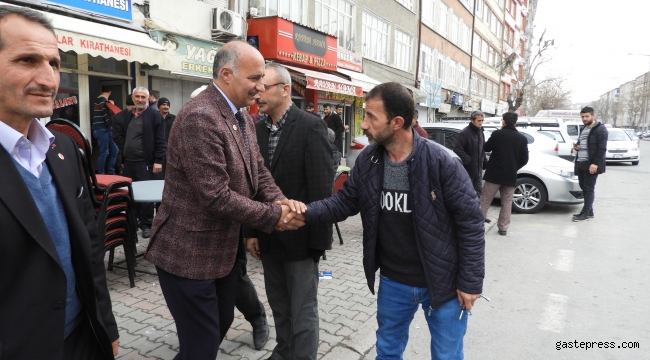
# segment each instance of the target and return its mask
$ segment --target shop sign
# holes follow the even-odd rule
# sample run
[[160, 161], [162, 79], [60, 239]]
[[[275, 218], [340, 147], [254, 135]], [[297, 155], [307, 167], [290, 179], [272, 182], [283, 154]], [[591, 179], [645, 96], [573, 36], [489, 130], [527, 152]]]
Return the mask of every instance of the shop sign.
[[324, 91], [335, 92], [342, 94], [357, 96], [363, 96], [363, 91], [361, 87], [337, 82], [324, 79], [314, 78], [307, 76], [307, 88]]
[[452, 98], [452, 104], [455, 105], [459, 106], [463, 106], [465, 102], [465, 95], [455, 93]]
[[222, 44], [214, 43], [195, 39], [175, 34], [155, 30], [151, 32], [151, 36], [155, 41], [166, 49], [166, 56], [169, 61], [165, 70], [180, 72], [203, 77], [212, 77], [214, 59]]
[[422, 89], [426, 94], [426, 106], [432, 108], [439, 108], [441, 105], [441, 85], [431, 81], [427, 80], [422, 80]]
[[[108, 58], [117, 55], [124, 57], [132, 57], [132, 48], [128, 44], [120, 43], [110, 43], [110, 40], [105, 41], [95, 38], [85, 37], [84, 35], [58, 30], [56, 35], [58, 46], [68, 52], [67, 47], [74, 51], [79, 52], [80, 49], [90, 50], [104, 54], [104, 57]], [[85, 53], [88, 51], [81, 50], [81, 53]]]
[[482, 99], [481, 104], [481, 110], [490, 114], [496, 113], [495, 112], [495, 106], [496, 106], [495, 102], [487, 99]]
[[440, 112], [445, 113], [450, 113], [451, 111], [451, 104], [443, 103], [444, 104], [440, 104], [439, 109]]
[[260, 51], [266, 60], [276, 60], [306, 68], [322, 70], [337, 70], [337, 39], [330, 35], [292, 22], [277, 16], [271, 17], [253, 18], [247, 20], [249, 27], [247, 37], [257, 37]]
[[361, 128], [361, 123], [363, 122], [364, 114], [364, 107], [363, 109], [364, 101], [364, 97], [357, 97], [354, 102], [354, 127], [353, 132], [355, 137], [363, 136], [363, 131]]
[[78, 100], [76, 96], [72, 96], [64, 98], [54, 100], [53, 109], [57, 109], [69, 106], [78, 104]]
[[354, 102], [357, 97], [351, 95], [347, 95], [339, 93], [333, 92], [319, 91], [318, 94], [318, 99], [321, 100], [337, 101], [342, 102]]
[[43, 2], [62, 5], [69, 7], [87, 11], [95, 14], [99, 14], [124, 20], [132, 21], [132, 4], [131, 0], [49, 0]]
[[362, 56], [346, 50], [338, 48], [337, 60], [337, 67], [357, 72], [362, 72]]

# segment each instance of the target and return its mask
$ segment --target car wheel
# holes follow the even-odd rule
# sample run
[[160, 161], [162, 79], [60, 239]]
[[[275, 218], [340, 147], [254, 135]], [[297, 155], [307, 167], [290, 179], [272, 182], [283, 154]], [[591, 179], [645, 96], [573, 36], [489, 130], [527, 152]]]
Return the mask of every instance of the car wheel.
[[545, 205], [547, 201], [547, 192], [544, 185], [536, 179], [525, 177], [517, 179], [517, 185], [516, 185], [513, 197], [513, 209], [518, 212], [523, 213], [531, 214], [539, 212]]
[[630, 163], [633, 165], [639, 165], [639, 161], [634, 161]]

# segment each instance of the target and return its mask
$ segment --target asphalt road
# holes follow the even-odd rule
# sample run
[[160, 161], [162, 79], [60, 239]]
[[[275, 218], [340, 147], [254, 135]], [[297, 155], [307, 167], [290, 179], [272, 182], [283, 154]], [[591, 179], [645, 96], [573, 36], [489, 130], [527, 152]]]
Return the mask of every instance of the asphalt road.
[[[499, 236], [495, 226], [486, 235], [486, 275], [483, 292], [492, 302], [479, 299], [472, 312], [465, 340], [465, 355], [467, 359], [650, 359], [650, 240], [650, 186], [650, 141], [642, 141], [642, 159], [637, 167], [629, 164], [608, 164], [606, 173], [599, 176], [596, 188], [595, 219], [578, 223], [572, 221], [571, 215], [580, 211], [581, 206], [547, 206], [540, 213], [532, 215], [514, 214], [507, 237]], [[430, 337], [423, 313], [419, 310], [411, 326], [410, 338], [404, 358], [409, 359], [428, 359]], [[637, 342], [640, 349], [622, 348], [624, 342]], [[555, 348], [570, 343], [584, 348]]]

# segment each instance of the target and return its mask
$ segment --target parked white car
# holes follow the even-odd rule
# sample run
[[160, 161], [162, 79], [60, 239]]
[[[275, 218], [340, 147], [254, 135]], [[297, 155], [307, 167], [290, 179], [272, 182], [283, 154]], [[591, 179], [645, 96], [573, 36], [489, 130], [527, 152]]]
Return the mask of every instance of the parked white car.
[[[537, 129], [537, 133], [545, 135], [552, 139], [556, 140], [558, 143], [558, 156], [566, 160], [570, 161], [574, 161], [575, 157], [573, 145], [573, 141], [569, 135], [566, 131], [560, 128], [546, 128], [542, 127], [544, 128]], [[529, 128], [530, 130], [534, 130], [533, 128]]]
[[631, 139], [625, 131], [619, 128], [607, 128], [608, 132], [608, 136], [606, 158], [606, 162], [631, 162], [632, 165], [638, 165], [641, 158], [641, 154], [637, 142]]
[[636, 141], [639, 146], [641, 141], [638, 135], [636, 134], [638, 133], [633, 130], [635, 129], [623, 129], [633, 141]]

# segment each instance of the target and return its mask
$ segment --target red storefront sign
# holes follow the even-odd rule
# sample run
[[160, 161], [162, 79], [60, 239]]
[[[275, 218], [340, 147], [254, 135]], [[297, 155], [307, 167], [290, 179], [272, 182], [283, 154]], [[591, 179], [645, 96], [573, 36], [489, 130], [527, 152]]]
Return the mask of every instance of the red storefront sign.
[[363, 96], [363, 92], [362, 88], [358, 86], [350, 85], [339, 82], [318, 78], [314, 78], [307, 75], [307, 88], [324, 91], [355, 96]]
[[273, 15], [273, 17], [253, 18], [247, 20], [249, 42], [252, 37], [266, 60], [275, 60], [288, 64], [310, 69], [336, 71], [337, 67], [337, 38], [327, 34], [281, 18]]

